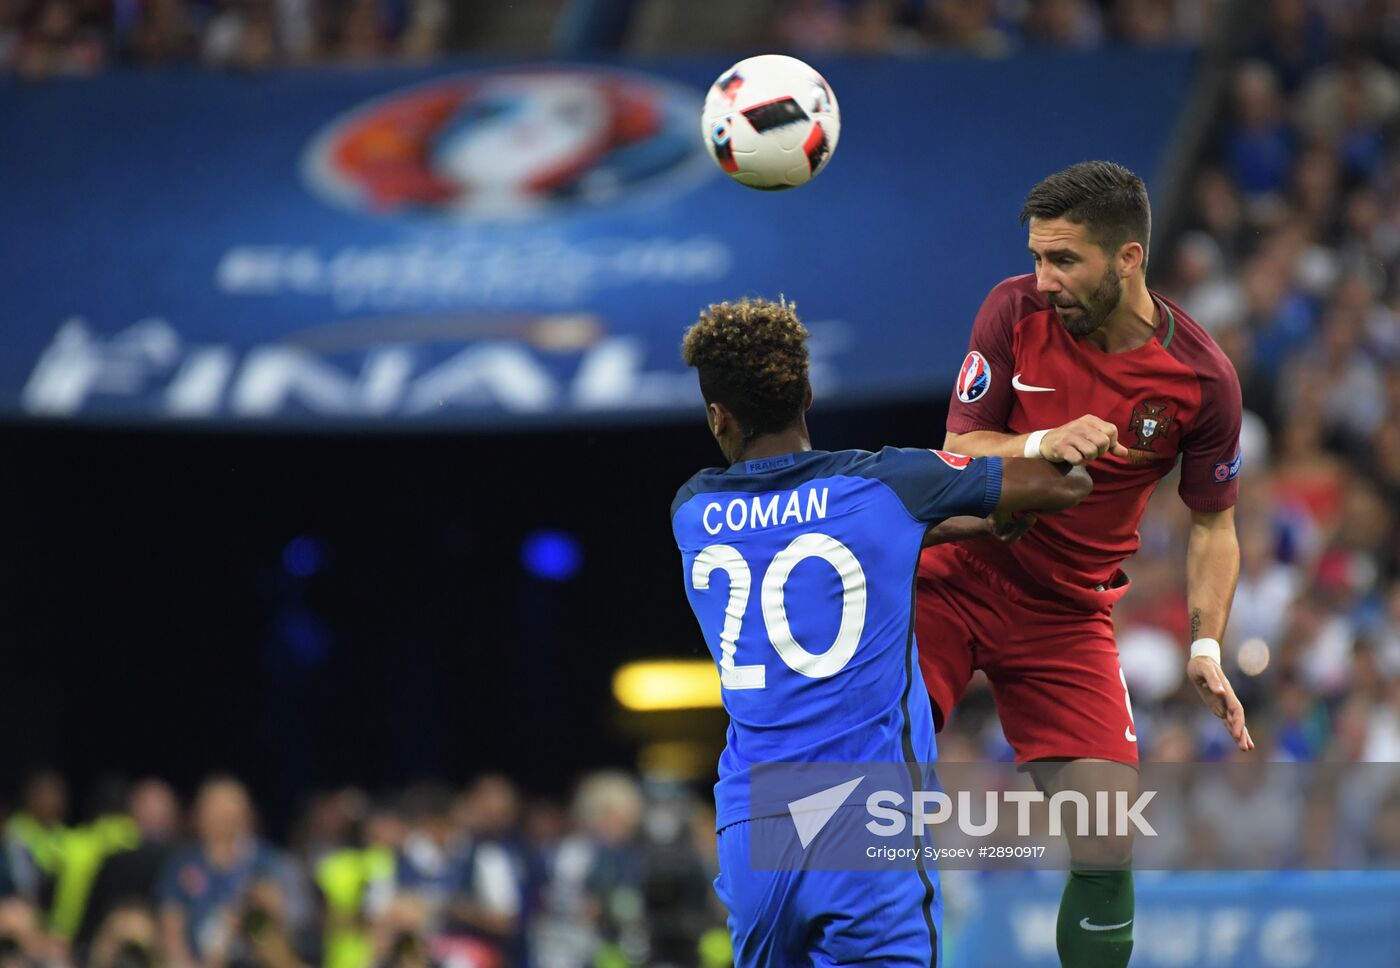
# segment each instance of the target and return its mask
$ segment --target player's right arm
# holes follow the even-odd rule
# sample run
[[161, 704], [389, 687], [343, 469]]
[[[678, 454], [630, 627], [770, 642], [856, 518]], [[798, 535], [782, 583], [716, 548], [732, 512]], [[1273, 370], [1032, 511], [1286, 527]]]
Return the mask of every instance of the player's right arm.
[[[1047, 429], [1038, 442], [1037, 456], [1045, 460], [1077, 466], [1092, 461], [1109, 453], [1119, 457], [1128, 457], [1128, 450], [1118, 440], [1118, 427], [1089, 413], [1059, 427]], [[1026, 446], [1031, 434], [1013, 434], [992, 430], [976, 430], [964, 433], [947, 432], [943, 449], [974, 456], [1024, 457]]]

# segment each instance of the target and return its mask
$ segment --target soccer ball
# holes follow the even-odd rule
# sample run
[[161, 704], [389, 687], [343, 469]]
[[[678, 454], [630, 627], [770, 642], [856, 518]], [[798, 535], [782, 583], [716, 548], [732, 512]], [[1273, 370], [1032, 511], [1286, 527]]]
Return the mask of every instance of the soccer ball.
[[741, 60], [717, 79], [707, 95], [702, 118], [702, 137], [720, 168], [741, 184], [760, 190], [783, 190], [809, 182], [826, 166], [836, 147], [840, 130], [839, 108], [832, 89], [820, 75], [806, 63], [791, 57], [769, 54]]

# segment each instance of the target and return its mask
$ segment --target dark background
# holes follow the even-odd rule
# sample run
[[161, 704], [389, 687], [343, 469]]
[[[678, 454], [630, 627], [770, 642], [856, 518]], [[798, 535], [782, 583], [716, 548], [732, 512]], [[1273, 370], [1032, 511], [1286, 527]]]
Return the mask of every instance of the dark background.
[[[632, 765], [637, 742], [620, 728], [609, 681], [618, 664], [636, 657], [707, 655], [685, 600], [667, 512], [674, 491], [697, 469], [720, 462], [699, 412], [692, 421], [643, 427], [502, 435], [342, 433], [304, 436], [7, 425], [0, 428], [6, 470], [0, 488], [0, 625], [10, 633], [0, 652], [0, 789], [13, 790], [24, 771], [52, 763], [73, 780], [79, 808], [103, 774], [161, 775], [186, 791], [214, 768], [248, 779], [274, 828], [286, 823], [300, 798], [312, 789], [346, 781], [379, 788], [430, 775], [460, 782], [485, 769], [506, 770], [534, 794], [559, 794], [589, 768]], [[945, 410], [942, 401], [812, 412], [814, 445], [823, 448], [940, 444]], [[583, 566], [574, 579], [555, 583], [530, 576], [521, 565], [521, 541], [540, 527], [570, 532], [582, 543]], [[284, 548], [303, 535], [324, 549], [319, 573], [297, 579], [284, 566]]]

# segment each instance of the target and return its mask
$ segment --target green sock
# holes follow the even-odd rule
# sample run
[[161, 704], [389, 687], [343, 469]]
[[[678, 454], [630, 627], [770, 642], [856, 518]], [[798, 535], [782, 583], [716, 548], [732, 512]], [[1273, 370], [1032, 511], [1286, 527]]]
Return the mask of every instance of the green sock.
[[1134, 915], [1134, 896], [1131, 870], [1072, 870], [1061, 899], [1057, 928], [1057, 948], [1063, 968], [1126, 968], [1133, 948], [1132, 923]]

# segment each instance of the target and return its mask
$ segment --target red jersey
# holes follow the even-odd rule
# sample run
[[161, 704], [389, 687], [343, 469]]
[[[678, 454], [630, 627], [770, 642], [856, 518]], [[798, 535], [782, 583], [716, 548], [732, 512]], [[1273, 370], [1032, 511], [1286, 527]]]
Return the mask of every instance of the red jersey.
[[1071, 336], [1036, 286], [1034, 274], [1006, 279], [991, 291], [978, 313], [951, 402], [947, 427], [954, 433], [990, 430], [1020, 434], [1057, 427], [1087, 413], [1118, 425], [1119, 441], [1131, 451], [1131, 458], [1104, 457], [1087, 465], [1095, 484], [1092, 494], [1075, 508], [1045, 516], [1014, 546], [989, 541], [967, 543], [964, 549], [1015, 578], [1032, 593], [1092, 606], [1104, 600], [1092, 590], [1120, 584], [1119, 565], [1139, 548], [1138, 526], [1151, 492], [1181, 456], [1180, 498], [1190, 509], [1206, 512], [1231, 508], [1237, 500], [1242, 409], [1240, 387], [1233, 366], [1204, 330], [1177, 306], [1153, 292], [1159, 319], [1154, 335], [1144, 346], [1109, 354], [1088, 339]]

